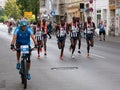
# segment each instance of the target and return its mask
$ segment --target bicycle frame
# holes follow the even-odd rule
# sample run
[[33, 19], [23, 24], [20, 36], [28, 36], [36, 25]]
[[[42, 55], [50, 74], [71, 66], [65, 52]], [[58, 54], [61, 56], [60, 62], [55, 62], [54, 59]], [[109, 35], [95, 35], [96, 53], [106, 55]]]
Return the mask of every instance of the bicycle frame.
[[22, 59], [21, 62], [21, 67], [20, 72], [22, 72], [21, 75], [22, 84], [24, 84], [24, 89], [28, 88], [27, 87], [27, 78], [28, 70], [28, 66], [27, 59], [29, 58], [27, 54], [31, 53], [30, 52], [29, 48], [27, 47], [29, 46], [21, 46], [21, 54], [22, 52], [21, 59]]
[[35, 48], [30, 49], [28, 45], [21, 45], [20, 49], [16, 49], [16, 50], [20, 50], [21, 52], [21, 67], [19, 72], [21, 75], [21, 80], [23, 85], [24, 83], [24, 89], [28, 88], [27, 87], [27, 80], [28, 68], [28, 64], [27, 59], [28, 61], [29, 57], [30, 52]]

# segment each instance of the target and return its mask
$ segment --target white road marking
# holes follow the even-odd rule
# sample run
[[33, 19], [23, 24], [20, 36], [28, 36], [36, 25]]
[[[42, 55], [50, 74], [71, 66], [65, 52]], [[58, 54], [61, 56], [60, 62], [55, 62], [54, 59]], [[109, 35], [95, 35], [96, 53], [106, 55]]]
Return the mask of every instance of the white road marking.
[[100, 55], [95, 54], [91, 54], [91, 55], [96, 57], [105, 59], [105, 57]]

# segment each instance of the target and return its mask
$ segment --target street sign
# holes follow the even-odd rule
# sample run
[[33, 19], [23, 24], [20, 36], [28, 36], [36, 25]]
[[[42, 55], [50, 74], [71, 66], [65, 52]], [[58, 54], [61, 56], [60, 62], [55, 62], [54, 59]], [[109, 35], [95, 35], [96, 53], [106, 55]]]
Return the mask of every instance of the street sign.
[[56, 15], [55, 12], [55, 11], [51, 11], [50, 13], [53, 17], [54, 16]]
[[32, 16], [32, 12], [24, 12], [24, 17], [27, 18], [31, 18]]

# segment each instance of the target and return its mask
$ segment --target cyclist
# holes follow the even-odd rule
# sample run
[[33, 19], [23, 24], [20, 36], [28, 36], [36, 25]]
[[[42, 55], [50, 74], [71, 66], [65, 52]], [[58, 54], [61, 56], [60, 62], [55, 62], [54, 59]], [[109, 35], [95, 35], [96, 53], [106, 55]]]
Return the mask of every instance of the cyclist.
[[44, 50], [44, 55], [47, 55], [46, 51], [46, 47], [47, 37], [48, 30], [46, 20], [44, 18], [42, 21], [42, 27], [43, 35], [42, 33], [43, 38], [43, 42]]
[[87, 18], [87, 22], [85, 22], [84, 26], [84, 30], [86, 30], [86, 36], [87, 50], [87, 55], [88, 59], [89, 57], [90, 46], [93, 47], [94, 45], [94, 39], [93, 38], [95, 29], [96, 29], [94, 22], [92, 22], [91, 16], [88, 16]]
[[78, 37], [78, 28], [79, 30], [78, 23], [76, 21], [76, 17], [73, 17], [72, 20], [73, 20], [71, 24], [70, 35], [70, 42], [71, 40], [70, 51], [72, 48], [72, 53], [71, 57], [74, 58], [74, 52], [75, 50]]
[[38, 45], [38, 51], [37, 49], [38, 55], [38, 59], [40, 59], [40, 52], [42, 52], [43, 42], [42, 33], [41, 20], [39, 20], [36, 27], [35, 33], [35, 37], [37, 41]]
[[57, 39], [58, 43], [57, 41], [58, 47], [60, 50], [61, 48], [60, 59], [61, 60], [63, 60], [63, 53], [65, 45], [66, 33], [68, 33], [67, 29], [67, 25], [64, 18], [63, 17], [60, 21], [60, 25], [57, 25], [56, 28], [57, 35]]
[[[21, 45], [29, 45], [30, 47], [30, 35], [35, 45], [35, 47], [37, 47], [37, 43], [35, 39], [32, 31], [31, 28], [30, 29], [27, 25], [27, 22], [25, 21], [20, 21], [20, 26], [16, 28], [14, 32], [12, 41], [11, 42], [11, 49], [14, 50], [14, 43], [16, 46], [16, 48], [20, 48]], [[17, 63], [16, 68], [19, 70], [21, 66], [20, 65], [20, 51], [17, 51]], [[31, 63], [30, 60], [30, 55], [29, 53], [28, 64], [28, 72], [27, 79], [30, 80], [31, 78], [31, 76], [29, 72]], [[16, 41], [16, 45], [15, 43]]]

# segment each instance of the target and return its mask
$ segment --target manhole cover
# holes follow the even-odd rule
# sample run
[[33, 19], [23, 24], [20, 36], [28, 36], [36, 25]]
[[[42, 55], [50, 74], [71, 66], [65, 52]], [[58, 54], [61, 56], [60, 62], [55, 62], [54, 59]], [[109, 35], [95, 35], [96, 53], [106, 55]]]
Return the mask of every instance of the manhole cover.
[[78, 69], [78, 67], [55, 67], [51, 68], [51, 70], [71, 70]]
[[0, 88], [5, 88], [5, 80], [1, 80], [3, 81], [0, 81]]

